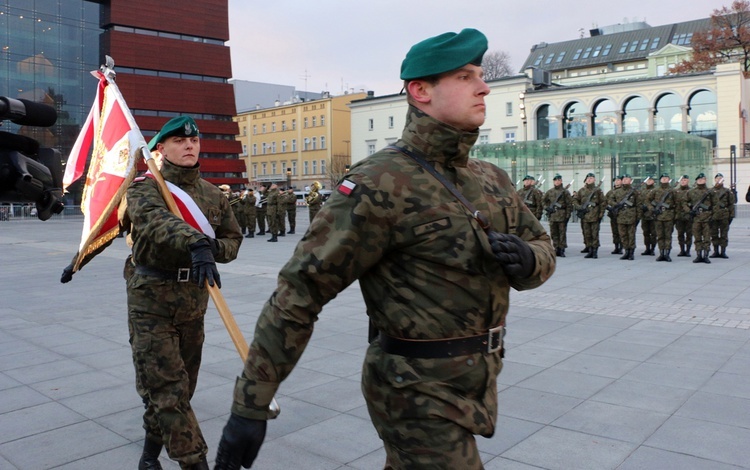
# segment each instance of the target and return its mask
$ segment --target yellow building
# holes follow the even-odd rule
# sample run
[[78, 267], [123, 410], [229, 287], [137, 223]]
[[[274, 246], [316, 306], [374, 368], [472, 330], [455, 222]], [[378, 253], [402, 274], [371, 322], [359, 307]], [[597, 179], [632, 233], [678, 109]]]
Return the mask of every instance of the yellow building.
[[238, 114], [234, 119], [238, 124], [240, 132], [236, 139], [241, 142], [243, 151], [240, 157], [246, 162], [248, 180], [251, 187], [273, 182], [285, 187], [291, 185], [300, 190], [308, 186], [314, 181], [319, 181], [324, 188], [332, 188], [345, 172], [351, 162], [350, 146], [351, 136], [350, 111], [348, 105], [351, 101], [366, 98], [366, 93], [355, 93], [332, 97], [326, 93], [321, 99], [280, 104], [270, 108], [255, 109]]

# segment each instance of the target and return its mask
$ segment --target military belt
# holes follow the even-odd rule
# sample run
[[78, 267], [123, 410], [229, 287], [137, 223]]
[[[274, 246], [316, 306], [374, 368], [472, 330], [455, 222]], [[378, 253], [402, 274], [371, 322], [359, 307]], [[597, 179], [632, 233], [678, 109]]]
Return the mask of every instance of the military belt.
[[159, 278], [160, 279], [181, 282], [186, 282], [190, 281], [190, 268], [179, 268], [172, 270], [165, 270], [148, 266], [140, 265], [135, 265], [135, 273], [141, 275]]
[[503, 339], [505, 332], [504, 325], [500, 325], [483, 334], [474, 336], [431, 340], [417, 340], [394, 337], [379, 331], [379, 342], [384, 352], [392, 354], [415, 358], [447, 358], [474, 354], [478, 353], [487, 354], [500, 353], [502, 358], [504, 354]]

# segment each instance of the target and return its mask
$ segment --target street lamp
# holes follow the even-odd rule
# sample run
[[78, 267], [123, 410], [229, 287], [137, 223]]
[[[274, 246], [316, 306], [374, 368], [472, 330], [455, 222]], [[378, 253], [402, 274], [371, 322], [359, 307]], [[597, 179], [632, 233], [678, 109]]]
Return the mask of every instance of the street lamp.
[[525, 107], [525, 92], [521, 92], [518, 94], [520, 102], [519, 106], [520, 110], [520, 117], [522, 121], [523, 125], [524, 135], [524, 141], [527, 141], [527, 117]]
[[292, 169], [288, 167], [286, 170], [287, 182], [287, 189], [289, 189], [292, 187], [291, 183]]
[[350, 165], [348, 164], [346, 164], [345, 167], [345, 173], [348, 173], [350, 169]]

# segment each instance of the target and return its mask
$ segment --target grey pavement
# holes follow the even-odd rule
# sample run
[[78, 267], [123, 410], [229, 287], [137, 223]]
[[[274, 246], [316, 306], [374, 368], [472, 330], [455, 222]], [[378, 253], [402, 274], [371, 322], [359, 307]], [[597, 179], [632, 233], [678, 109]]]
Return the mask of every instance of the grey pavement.
[[[672, 254], [673, 263], [657, 263], [638, 248], [635, 261], [621, 261], [613, 254], [607, 219], [602, 227], [602, 246], [598, 260], [583, 259], [580, 226], [570, 223], [568, 257], [559, 260], [556, 273], [541, 289], [511, 293], [505, 366], [498, 380], [499, 410], [497, 432], [491, 439], [477, 438], [486, 469], [734, 469], [750, 467], [750, 218], [739, 218], [730, 228], [729, 260], [716, 259], [708, 266]], [[134, 469], [143, 443], [141, 402], [135, 391], [127, 329], [124, 282], [120, 273], [128, 249], [120, 238], [63, 286], [58, 280], [63, 267], [67, 265], [79, 244], [82, 218], [0, 222], [0, 469]], [[271, 424], [254, 469], [379, 469], [386, 455], [367, 414], [359, 383], [361, 364], [367, 344], [367, 319], [359, 288], [355, 283], [324, 308], [303, 359], [276, 395], [283, 413]], [[224, 296], [248, 342], [261, 306], [273, 291], [276, 275], [306, 227], [307, 212], [299, 211], [300, 231], [273, 244], [262, 237], [244, 240], [238, 260], [221, 267]], [[235, 377], [243, 365], [213, 305], [207, 313], [204, 358], [197, 391], [192, 402], [210, 448], [209, 458], [212, 463], [221, 431], [228, 416]], [[161, 460], [166, 469], [179, 468], [163, 454]]]

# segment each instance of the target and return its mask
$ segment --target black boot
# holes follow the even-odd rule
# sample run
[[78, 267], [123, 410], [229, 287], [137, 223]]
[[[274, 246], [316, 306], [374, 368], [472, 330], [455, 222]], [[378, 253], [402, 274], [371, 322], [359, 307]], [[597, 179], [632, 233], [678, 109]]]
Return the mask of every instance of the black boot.
[[704, 250], [703, 261], [704, 263], [709, 264], [711, 263], [709, 254], [710, 252], [710, 250]]
[[671, 262], [672, 260], [670, 256], [670, 249], [666, 249], [668, 250], [664, 250], [664, 261]]
[[728, 257], [726, 254], [726, 247], [721, 247], [720, 250], [721, 250], [720, 255], [719, 257], [724, 259], [728, 259]]
[[254, 238], [254, 236], [255, 236], [253, 232], [248, 233], [245, 237], [246, 238]]
[[589, 251], [589, 247], [587, 246], [585, 246], [584, 249], [581, 250], [580, 253], [588, 253]]
[[277, 236], [276, 234], [272, 234], [272, 237], [266, 241], [270, 242], [276, 242], [278, 241]]
[[641, 254], [641, 256], [645, 256], [650, 254], [649, 251], [649, 246], [651, 246], [647, 244], [645, 245], [645, 249]]
[[615, 244], [614, 250], [610, 253], [613, 254], [622, 254], [622, 246], [619, 244]]
[[162, 470], [162, 467], [158, 459], [162, 449], [164, 446], [153, 441], [147, 437], [144, 442], [144, 448], [138, 466], [138, 470]]
[[562, 257], [566, 257], [565, 252], [565, 248], [561, 248], [560, 251], [560, 255], [558, 256]]
[[560, 256], [560, 252], [561, 252], [559, 247], [555, 249], [555, 254], [558, 258]]
[[592, 258], [594, 259], [598, 259], [598, 247], [594, 247], [596, 248], [592, 248]]
[[719, 246], [716, 244], [713, 245], [714, 249], [713, 253], [708, 257], [710, 258], [716, 258], [720, 257], [719, 252]]
[[584, 258], [593, 258], [594, 256], [594, 249], [595, 248], [591, 247], [587, 250], [588, 252]]
[[634, 260], [634, 257], [635, 247], [629, 250], [628, 260]]
[[286, 233], [289, 234], [295, 234], [295, 231], [293, 227], [292, 229], [291, 229]]
[[701, 250], [696, 250], [696, 257], [693, 261], [693, 263], [699, 263], [704, 261], [703, 258], [703, 251]]
[[655, 261], [659, 262], [661, 261], [665, 261], [665, 250], [660, 250], [660, 254], [656, 259]]
[[207, 462], [205, 457], [202, 457], [202, 458], [201, 462], [190, 467], [191, 470], [210, 470]]
[[630, 249], [625, 249], [625, 253], [618, 259], [623, 260], [628, 260], [631, 252], [633, 251]]
[[265, 235], [266, 233], [266, 231], [265, 230], [261, 230], [257, 233], [255, 234], [258, 235]]
[[278, 236], [283, 237], [285, 236], [285, 231], [284, 233], [283, 231], [279, 233]]
[[684, 244], [680, 244], [680, 251], [677, 256], [679, 257], [683, 257], [688, 256], [688, 255], [685, 250], [685, 246]]

